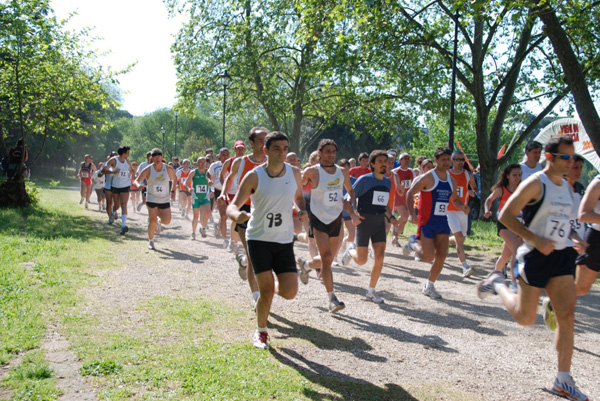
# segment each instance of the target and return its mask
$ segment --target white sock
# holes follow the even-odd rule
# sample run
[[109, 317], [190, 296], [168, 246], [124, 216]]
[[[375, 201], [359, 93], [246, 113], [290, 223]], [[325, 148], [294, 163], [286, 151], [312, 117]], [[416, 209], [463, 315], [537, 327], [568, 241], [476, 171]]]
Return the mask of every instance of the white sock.
[[431, 280], [427, 280], [426, 287], [426, 288], [430, 288], [429, 287], [434, 285], [434, 282], [430, 281]]
[[256, 301], [257, 301], [258, 298], [260, 294], [259, 291], [254, 291], [252, 295], [253, 295], [253, 300]]
[[257, 331], [260, 333], [265, 332], [267, 332], [267, 328], [266, 327], [262, 328], [261, 327], [257, 327]]
[[375, 288], [373, 287], [369, 287], [367, 292], [369, 293], [373, 293], [375, 292]]
[[468, 264], [466, 260], [462, 262], [462, 266], [465, 268], [469, 267], [468, 266]]
[[335, 295], [334, 291], [328, 293], [329, 300], [333, 300], [332, 299]]
[[495, 293], [498, 293], [499, 291], [500, 286], [505, 286], [507, 285], [503, 282], [505, 281], [499, 282], [500, 281], [495, 281], [493, 284], [493, 289]]
[[570, 372], [561, 372], [559, 371], [557, 375], [557, 378], [559, 382], [563, 382], [567, 380], [570, 376]]
[[127, 215], [125, 214], [124, 213], [121, 217], [122, 223], [122, 227], [125, 227], [126, 225]]

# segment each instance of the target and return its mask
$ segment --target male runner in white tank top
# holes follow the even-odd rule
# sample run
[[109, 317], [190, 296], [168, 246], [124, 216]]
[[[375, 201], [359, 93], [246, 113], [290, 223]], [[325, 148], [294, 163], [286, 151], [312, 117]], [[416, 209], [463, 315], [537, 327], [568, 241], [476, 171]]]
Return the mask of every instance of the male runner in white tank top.
[[[574, 148], [572, 139], [564, 136], [556, 136], [549, 139], [544, 148], [547, 164], [543, 171], [536, 173], [520, 184], [503, 208], [498, 220], [525, 241], [517, 251], [519, 274], [519, 289], [516, 295], [505, 284], [503, 273], [495, 272], [477, 286], [479, 298], [492, 294], [499, 294], [505, 307], [517, 322], [522, 325], [533, 325], [536, 320], [539, 299], [545, 289], [553, 305], [557, 326], [555, 345], [558, 355], [558, 373], [551, 391], [573, 400], [587, 400], [588, 398], [579, 390], [570, 374], [574, 345], [574, 329], [576, 297], [576, 288], [574, 279], [576, 252], [573, 248], [570, 219], [577, 214], [573, 206], [573, 195], [568, 184], [563, 178], [569, 171], [573, 162]], [[523, 223], [516, 218], [523, 211]]]
[[[298, 288], [298, 276], [293, 248], [293, 227], [292, 212], [293, 202], [300, 209], [299, 216], [303, 221], [308, 218], [302, 193], [300, 170], [285, 163], [289, 141], [286, 135], [280, 132], [273, 132], [266, 135], [264, 151], [268, 158], [267, 163], [259, 166], [247, 173], [241, 182], [237, 193], [227, 209], [227, 216], [239, 224], [249, 222], [245, 232], [249, 255], [260, 294], [256, 304], [257, 326], [253, 341], [254, 348], [268, 349], [267, 321], [273, 297], [275, 293], [286, 299], [294, 299]], [[251, 214], [241, 208], [249, 197], [252, 201]]]
[[[343, 188], [349, 193], [350, 201], [345, 208], [352, 209], [355, 199], [354, 193], [347, 170], [341, 168], [335, 165], [337, 146], [332, 139], [322, 139], [318, 145], [320, 164], [305, 169], [302, 175], [304, 185], [311, 184], [310, 214], [309, 219], [311, 233], [314, 237], [320, 254], [308, 261], [302, 257], [298, 258], [298, 266], [300, 270], [300, 279], [303, 284], [308, 284], [309, 269], [321, 269], [321, 277], [329, 298], [329, 312], [334, 313], [344, 308], [345, 304], [338, 300], [334, 292], [333, 277], [331, 267], [334, 257], [338, 252], [341, 245], [342, 211], [344, 207]], [[352, 210], [350, 215], [354, 219], [358, 219]]]
[[117, 211], [120, 205], [121, 209], [121, 218], [122, 222], [120, 235], [124, 235], [129, 229], [126, 225], [127, 215], [127, 205], [129, 200], [129, 196], [131, 177], [135, 172], [128, 161], [128, 157], [130, 153], [130, 147], [126, 146], [120, 146], [117, 151], [117, 155], [109, 159], [102, 169], [102, 174], [112, 174], [112, 181], [111, 186], [114, 202], [113, 210]]

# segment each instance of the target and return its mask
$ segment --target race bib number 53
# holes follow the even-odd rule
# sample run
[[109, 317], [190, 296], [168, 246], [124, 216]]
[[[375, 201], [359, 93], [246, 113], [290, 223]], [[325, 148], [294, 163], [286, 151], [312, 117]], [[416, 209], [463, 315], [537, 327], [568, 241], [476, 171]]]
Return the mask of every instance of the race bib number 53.
[[436, 202], [434, 210], [434, 215], [440, 216], [444, 216], [447, 215], [448, 205], [448, 203], [440, 202]]

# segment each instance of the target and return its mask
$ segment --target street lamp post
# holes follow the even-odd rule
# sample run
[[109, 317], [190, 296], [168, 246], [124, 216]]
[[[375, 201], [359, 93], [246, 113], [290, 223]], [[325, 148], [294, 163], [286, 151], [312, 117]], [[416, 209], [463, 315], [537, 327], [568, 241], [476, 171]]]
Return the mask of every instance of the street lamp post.
[[226, 90], [231, 78], [231, 77], [227, 72], [227, 70], [223, 70], [225, 71], [220, 75], [220, 80], [223, 87], [223, 118], [222, 141], [222, 147], [225, 147], [225, 134], [226, 112]]
[[176, 110], [174, 111], [175, 123], [175, 131], [174, 150], [174, 156], [177, 156], [177, 137], [178, 119], [178, 111]]
[[162, 138], [162, 150], [164, 153], [165, 147], [165, 130], [164, 126], [161, 126]]
[[451, 92], [450, 119], [449, 124], [449, 134], [448, 143], [450, 150], [454, 150], [454, 139], [455, 111], [456, 88], [457, 50], [458, 30], [459, 18], [459, 14], [457, 10], [454, 17], [455, 27], [453, 50], [452, 69]]

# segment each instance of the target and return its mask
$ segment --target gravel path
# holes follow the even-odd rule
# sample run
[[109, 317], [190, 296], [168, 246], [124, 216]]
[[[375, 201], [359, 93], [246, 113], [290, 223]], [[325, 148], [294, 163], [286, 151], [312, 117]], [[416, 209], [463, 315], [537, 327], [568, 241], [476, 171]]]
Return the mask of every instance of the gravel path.
[[[422, 295], [420, 290], [428, 274], [429, 265], [403, 256], [401, 250], [388, 245], [383, 272], [376, 290], [386, 303], [378, 305], [365, 301], [364, 296], [369, 277], [370, 266], [334, 267], [335, 291], [346, 304], [346, 309], [335, 315], [328, 314], [325, 290], [313, 272], [308, 285], [301, 285], [297, 296], [292, 302], [275, 297], [269, 327], [276, 358], [302, 372], [333, 376], [382, 386], [440, 386], [450, 391], [468, 394], [469, 399], [496, 400], [555, 400], [559, 398], [546, 392], [555, 377], [556, 356], [553, 345], [554, 334], [546, 329], [540, 314], [534, 326], [522, 327], [514, 322], [497, 297], [481, 300], [476, 295], [476, 284], [493, 268], [492, 255], [472, 254], [467, 257], [478, 273], [470, 279], [463, 279], [453, 248], [436, 287], [444, 299], [436, 301]], [[222, 248], [222, 240], [215, 239], [213, 229], [208, 229], [208, 237], [190, 241], [191, 222], [178, 216], [155, 240], [157, 251], [147, 251], [146, 233], [146, 211], [136, 214], [130, 213], [127, 241], [131, 241], [130, 251], [121, 257], [122, 267], [102, 272], [103, 286], [85, 289], [89, 313], [112, 320], [111, 324], [136, 323], [136, 316], [131, 307], [157, 295], [193, 296], [219, 299], [248, 311], [247, 331], [234, 329], [228, 336], [240, 341], [250, 341], [255, 327], [248, 284], [239, 278], [234, 255]], [[592, 399], [600, 399], [600, 387], [596, 369], [585, 369], [600, 365], [600, 290], [595, 285], [588, 295], [579, 299], [577, 307], [574, 361], [572, 371], [580, 387]], [[308, 256], [306, 245], [296, 244], [296, 256]], [[104, 219], [100, 212], [89, 210], [96, 219]], [[109, 228], [118, 236], [118, 227]]]

